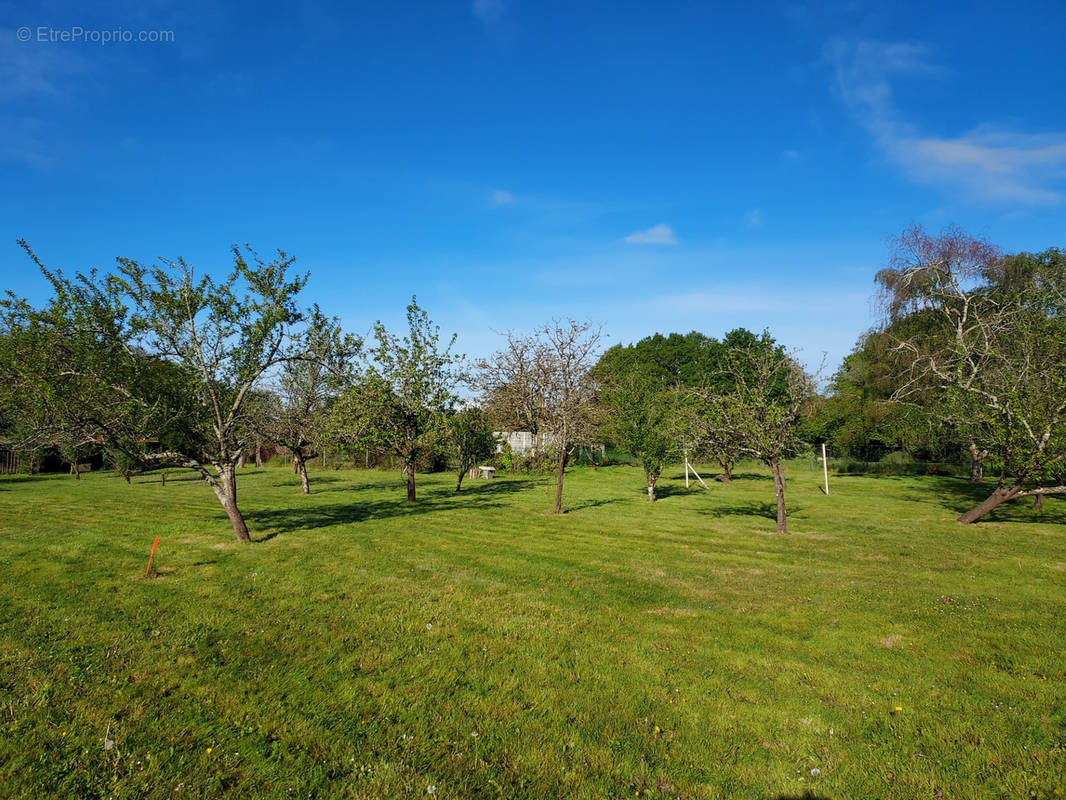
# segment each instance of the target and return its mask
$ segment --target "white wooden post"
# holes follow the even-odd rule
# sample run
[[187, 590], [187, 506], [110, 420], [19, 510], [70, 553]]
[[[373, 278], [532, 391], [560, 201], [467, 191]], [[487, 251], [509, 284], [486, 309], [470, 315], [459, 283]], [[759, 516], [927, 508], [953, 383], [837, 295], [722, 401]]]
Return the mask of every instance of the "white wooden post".
[[686, 488], [689, 488], [689, 464], [687, 454], [687, 451], [684, 452], [685, 472]]
[[824, 475], [825, 493], [827, 497], [829, 494], [829, 490], [828, 473], [826, 451], [826, 446], [824, 442], [821, 444], [822, 449], [823, 471]]
[[[691, 466], [686, 457], [686, 469], [691, 469], [693, 475], [703, 488], [707, 489], [709, 488], [697, 471]], [[686, 474], [686, 480], [687, 478], [687, 472]]]

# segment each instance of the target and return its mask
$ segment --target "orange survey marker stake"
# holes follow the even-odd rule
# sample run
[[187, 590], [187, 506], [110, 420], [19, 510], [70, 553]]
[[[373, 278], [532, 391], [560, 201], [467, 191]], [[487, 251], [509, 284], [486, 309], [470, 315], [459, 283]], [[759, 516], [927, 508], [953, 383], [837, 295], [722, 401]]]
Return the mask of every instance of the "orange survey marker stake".
[[145, 577], [149, 577], [151, 565], [154, 554], [159, 543], [159, 537], [157, 536], [154, 541], [146, 569]]

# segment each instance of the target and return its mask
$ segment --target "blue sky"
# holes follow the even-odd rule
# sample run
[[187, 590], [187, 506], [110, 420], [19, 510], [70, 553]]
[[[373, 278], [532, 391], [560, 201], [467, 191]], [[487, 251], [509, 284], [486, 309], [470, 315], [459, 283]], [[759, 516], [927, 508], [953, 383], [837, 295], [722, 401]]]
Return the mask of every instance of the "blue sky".
[[[717, 3], [455, 0], [337, 4], [192, 2], [0, 4], [0, 271], [3, 287], [41, 300], [46, 288], [14, 241], [25, 236], [48, 265], [70, 270], [113, 265], [113, 258], [184, 257], [205, 271], [224, 271], [230, 243], [248, 242], [264, 253], [283, 247], [313, 274], [307, 296], [360, 332], [379, 318], [396, 325], [412, 292], [468, 355], [488, 354], [506, 329], [525, 329], [556, 315], [602, 322], [612, 344], [657, 332], [699, 330], [716, 336], [736, 326], [769, 330], [813, 364], [824, 350], [834, 367], [872, 321], [873, 274], [886, 260], [885, 238], [915, 221], [933, 229], [954, 223], [1014, 251], [1066, 244], [1066, 62], [1061, 58], [1066, 3]], [[173, 31], [173, 42], [54, 41], [79, 26], [84, 31]]]

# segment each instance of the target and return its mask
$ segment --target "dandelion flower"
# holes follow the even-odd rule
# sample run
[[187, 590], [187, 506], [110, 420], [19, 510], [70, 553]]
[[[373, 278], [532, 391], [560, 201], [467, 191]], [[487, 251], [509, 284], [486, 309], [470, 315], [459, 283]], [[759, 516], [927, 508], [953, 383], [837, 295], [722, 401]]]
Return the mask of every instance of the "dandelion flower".
[[655, 725], [654, 728], [654, 733], [658, 734], [661, 733], [661, 728], [657, 725]]
[[213, 749], [212, 747], [207, 747], [206, 750], [206, 754], [211, 754]]

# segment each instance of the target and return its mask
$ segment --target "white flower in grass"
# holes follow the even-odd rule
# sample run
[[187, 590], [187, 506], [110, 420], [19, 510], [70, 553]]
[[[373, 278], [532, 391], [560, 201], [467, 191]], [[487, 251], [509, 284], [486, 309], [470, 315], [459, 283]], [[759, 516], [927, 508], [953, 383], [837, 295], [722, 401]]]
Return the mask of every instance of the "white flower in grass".
[[821, 772], [822, 771], [818, 768], [812, 768], [810, 771], [810, 775], [813, 777], [817, 777]]

